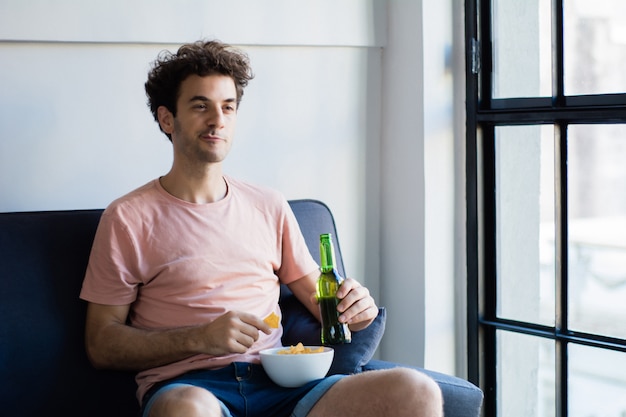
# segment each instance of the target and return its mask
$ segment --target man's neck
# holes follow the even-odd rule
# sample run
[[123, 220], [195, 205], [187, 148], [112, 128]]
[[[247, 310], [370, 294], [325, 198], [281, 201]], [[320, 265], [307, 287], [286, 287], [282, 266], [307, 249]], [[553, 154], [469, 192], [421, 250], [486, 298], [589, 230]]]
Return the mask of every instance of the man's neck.
[[163, 188], [173, 196], [185, 201], [198, 204], [203, 204], [216, 202], [221, 200], [226, 196], [228, 189], [225, 179], [223, 177], [221, 169], [208, 170], [202, 175], [198, 175], [190, 176], [173, 169], [169, 173], [159, 179]]

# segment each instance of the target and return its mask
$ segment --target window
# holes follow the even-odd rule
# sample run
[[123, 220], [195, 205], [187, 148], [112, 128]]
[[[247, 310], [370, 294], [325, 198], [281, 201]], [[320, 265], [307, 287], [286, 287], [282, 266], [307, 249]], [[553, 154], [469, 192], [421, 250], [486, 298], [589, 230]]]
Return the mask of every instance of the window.
[[626, 416], [626, 200], [626, 2], [622, 0], [466, 0], [465, 5], [466, 20], [467, 156], [468, 282], [469, 378], [485, 391], [484, 416], [489, 417], [589, 417]]

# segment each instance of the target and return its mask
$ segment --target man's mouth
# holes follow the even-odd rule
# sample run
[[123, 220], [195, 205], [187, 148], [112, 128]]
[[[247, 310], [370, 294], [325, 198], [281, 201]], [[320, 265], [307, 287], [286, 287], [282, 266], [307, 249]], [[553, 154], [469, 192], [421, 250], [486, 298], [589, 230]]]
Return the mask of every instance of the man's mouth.
[[224, 140], [224, 138], [220, 136], [213, 133], [203, 133], [205, 134], [201, 134], [201, 138], [206, 141], [219, 141]]

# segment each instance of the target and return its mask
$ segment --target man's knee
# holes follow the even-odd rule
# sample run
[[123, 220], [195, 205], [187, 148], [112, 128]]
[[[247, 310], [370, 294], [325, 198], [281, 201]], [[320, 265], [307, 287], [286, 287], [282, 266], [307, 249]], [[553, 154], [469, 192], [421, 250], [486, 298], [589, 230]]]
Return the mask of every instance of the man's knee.
[[431, 378], [425, 374], [418, 371], [414, 369], [408, 368], [404, 368], [400, 367], [393, 369], [398, 373], [396, 377], [409, 383], [415, 387], [421, 392], [423, 392], [429, 395], [441, 395], [441, 391], [437, 383]]
[[443, 402], [441, 390], [438, 384], [430, 377], [414, 369], [401, 367], [392, 369], [393, 375], [392, 379], [394, 382], [394, 390], [400, 399], [402, 398], [406, 401], [410, 401], [421, 407], [432, 408], [432, 411], [438, 410], [442, 410], [443, 406]]
[[158, 395], [151, 407], [149, 417], [167, 417], [179, 415], [189, 416], [187, 417], [203, 416], [220, 417], [222, 414], [220, 404], [216, 397], [206, 390], [202, 388], [189, 385], [172, 388]]

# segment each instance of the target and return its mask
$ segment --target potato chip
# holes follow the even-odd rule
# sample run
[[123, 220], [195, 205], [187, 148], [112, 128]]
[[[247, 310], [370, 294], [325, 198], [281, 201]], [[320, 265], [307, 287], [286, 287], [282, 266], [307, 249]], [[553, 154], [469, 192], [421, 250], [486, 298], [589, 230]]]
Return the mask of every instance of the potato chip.
[[308, 347], [304, 347], [301, 341], [295, 346], [291, 345], [288, 349], [284, 349], [277, 352], [279, 354], [301, 354], [320, 353], [324, 351], [324, 348], [321, 346], [315, 349]]
[[274, 328], [278, 328], [279, 326], [279, 321], [280, 319], [278, 315], [273, 312], [271, 314], [264, 319], [264, 322], [268, 324], [270, 327]]

